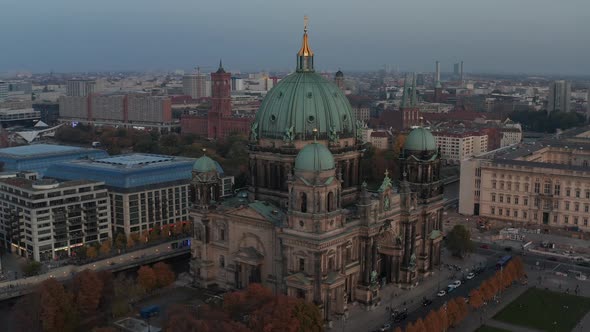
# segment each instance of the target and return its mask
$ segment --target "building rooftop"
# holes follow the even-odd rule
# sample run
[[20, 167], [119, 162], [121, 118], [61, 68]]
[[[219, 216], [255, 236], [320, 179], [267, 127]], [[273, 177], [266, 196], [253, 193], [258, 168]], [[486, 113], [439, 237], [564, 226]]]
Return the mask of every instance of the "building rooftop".
[[0, 157], [27, 158], [31, 158], [38, 157], [46, 155], [54, 155], [69, 154], [74, 152], [78, 152], [92, 150], [97, 150], [79, 147], [67, 146], [62, 145], [40, 144], [35, 144], [33, 145], [29, 145], [14, 147], [0, 149]]
[[85, 180], [76, 180], [59, 182], [54, 180], [50, 180], [46, 179], [42, 180], [32, 180], [24, 178], [8, 178], [0, 179], [0, 183], [20, 188], [26, 190], [37, 190], [41, 191], [54, 189], [59, 188], [71, 187], [90, 184], [100, 184], [95, 181]]
[[47, 171], [46, 176], [51, 178], [72, 180], [77, 179], [88, 179], [104, 182], [109, 187], [126, 189], [149, 186], [178, 181], [189, 181], [192, 176], [192, 167], [195, 159], [180, 157], [150, 154], [135, 153], [92, 160], [91, 159], [67, 161], [50, 166]]

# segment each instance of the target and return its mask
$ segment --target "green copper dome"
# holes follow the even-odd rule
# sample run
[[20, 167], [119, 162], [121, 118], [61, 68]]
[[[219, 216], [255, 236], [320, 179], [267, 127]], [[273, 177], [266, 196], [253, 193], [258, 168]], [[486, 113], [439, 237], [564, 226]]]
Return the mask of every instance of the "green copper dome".
[[313, 129], [317, 129], [317, 139], [354, 137], [356, 130], [356, 124], [349, 101], [333, 81], [325, 79], [314, 71], [314, 55], [308, 43], [307, 28], [305, 28], [302, 46], [297, 55], [297, 70], [283, 79], [273, 88], [269, 92], [262, 103], [257, 113], [252, 129], [254, 138], [281, 139], [286, 141], [299, 140], [310, 140], [314, 138]]
[[415, 151], [434, 151], [437, 149], [435, 139], [431, 132], [424, 128], [417, 128], [413, 129], [407, 137], [404, 146], [404, 150]]
[[352, 137], [355, 133], [355, 124], [350, 104], [340, 89], [332, 82], [313, 72], [295, 72], [282, 80], [268, 93], [256, 114], [257, 131], [257, 137], [261, 138], [284, 139], [289, 131], [293, 140], [313, 140], [313, 128], [318, 129], [318, 139], [326, 139], [332, 132], [342, 137]]
[[305, 146], [298, 154], [295, 160], [295, 170], [304, 171], [324, 171], [334, 169], [335, 167], [334, 157], [327, 147], [319, 143], [315, 142]]
[[197, 172], [204, 173], [206, 172], [217, 171], [217, 164], [214, 160], [209, 157], [205, 155], [204, 155], [197, 159], [193, 165], [193, 170]]

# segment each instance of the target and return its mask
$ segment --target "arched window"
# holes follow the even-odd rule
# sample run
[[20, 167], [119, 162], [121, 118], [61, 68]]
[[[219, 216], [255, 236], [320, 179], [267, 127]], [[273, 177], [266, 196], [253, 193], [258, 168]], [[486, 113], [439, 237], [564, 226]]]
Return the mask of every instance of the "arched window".
[[225, 266], [225, 259], [223, 255], [220, 255], [219, 258], [219, 266], [222, 268], [226, 267]]
[[334, 210], [334, 196], [333, 192], [329, 192], [327, 198], [327, 211], [330, 212]]
[[304, 213], [308, 212], [307, 211], [307, 197], [306, 193], [301, 193], [301, 198], [300, 203], [301, 201], [301, 206], [300, 211]]

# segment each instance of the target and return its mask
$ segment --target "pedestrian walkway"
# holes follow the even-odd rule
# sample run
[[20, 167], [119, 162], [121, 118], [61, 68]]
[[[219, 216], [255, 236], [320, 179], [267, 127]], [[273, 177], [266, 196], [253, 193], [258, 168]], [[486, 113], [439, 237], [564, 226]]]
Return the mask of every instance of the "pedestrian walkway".
[[485, 322], [485, 325], [513, 332], [541, 332], [541, 331], [517, 325], [515, 325], [507, 323], [493, 319], [490, 319]]

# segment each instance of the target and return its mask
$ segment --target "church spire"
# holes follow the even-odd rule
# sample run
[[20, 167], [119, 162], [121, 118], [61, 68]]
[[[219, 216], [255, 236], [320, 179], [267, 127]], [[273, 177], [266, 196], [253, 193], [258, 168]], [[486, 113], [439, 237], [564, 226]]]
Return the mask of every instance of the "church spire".
[[220, 58], [219, 65], [218, 69], [216, 73], [225, 73], [225, 71], [222, 64], [222, 60]]
[[297, 71], [307, 71], [312, 72], [314, 71], [313, 64], [313, 52], [309, 46], [307, 30], [308, 21], [308, 17], [304, 15], [304, 33], [301, 47], [297, 54]]
[[403, 91], [402, 100], [400, 107], [400, 108], [404, 108], [407, 107], [407, 103], [408, 95], [407, 97], [408, 91], [408, 76], [407, 74], [405, 75]]
[[412, 88], [410, 106], [412, 107], [416, 107], [417, 103], [416, 86], [416, 75], [417, 74], [413, 73], [413, 77]]

